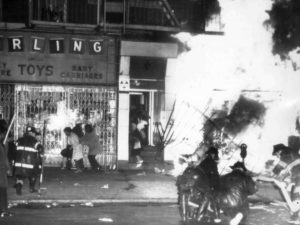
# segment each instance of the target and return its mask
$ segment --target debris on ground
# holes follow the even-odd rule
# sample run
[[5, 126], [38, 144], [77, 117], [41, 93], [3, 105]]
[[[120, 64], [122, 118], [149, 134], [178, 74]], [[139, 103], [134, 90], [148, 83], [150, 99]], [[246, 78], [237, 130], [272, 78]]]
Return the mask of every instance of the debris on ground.
[[58, 203], [54, 202], [53, 201], [52, 206], [58, 206]]
[[165, 174], [165, 169], [162, 169], [155, 167], [154, 170], [155, 173], [158, 173]]
[[87, 202], [84, 204], [85, 206], [94, 207], [94, 204], [91, 202]]
[[135, 175], [140, 176], [145, 176], [146, 174], [146, 172], [144, 171]]
[[108, 189], [109, 187], [109, 185], [107, 184], [104, 185], [100, 188], [104, 189]]
[[105, 218], [100, 218], [97, 220], [104, 222], [112, 222], [114, 221], [110, 218], [109, 218], [103, 217]]
[[77, 183], [72, 184], [75, 186], [79, 186], [81, 184]]
[[274, 214], [276, 213], [275, 210], [270, 209], [269, 210], [267, 206], [263, 205], [257, 205], [255, 206], [250, 206], [251, 209], [261, 209]]

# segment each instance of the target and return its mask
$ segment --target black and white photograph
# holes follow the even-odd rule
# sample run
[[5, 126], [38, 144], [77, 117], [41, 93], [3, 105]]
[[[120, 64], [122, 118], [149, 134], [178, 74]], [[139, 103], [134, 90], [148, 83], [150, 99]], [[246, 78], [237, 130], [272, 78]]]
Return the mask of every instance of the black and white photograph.
[[0, 0], [0, 225], [258, 225], [289, 225], [300, 224], [300, 0]]

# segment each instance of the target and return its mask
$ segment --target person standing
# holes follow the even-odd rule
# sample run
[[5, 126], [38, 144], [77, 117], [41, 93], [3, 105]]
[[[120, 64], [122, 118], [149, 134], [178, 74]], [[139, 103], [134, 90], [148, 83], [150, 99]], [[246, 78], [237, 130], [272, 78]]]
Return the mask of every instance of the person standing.
[[35, 188], [36, 181], [41, 172], [43, 150], [43, 147], [36, 137], [38, 133], [34, 127], [28, 126], [23, 137], [19, 138], [16, 144], [17, 147], [15, 163], [14, 164], [14, 174], [16, 177], [16, 181], [15, 186], [17, 195], [22, 195], [23, 179], [28, 177], [29, 181], [29, 189], [30, 193], [34, 193], [38, 191]]
[[91, 124], [86, 124], [84, 128], [85, 130], [85, 134], [81, 139], [80, 137], [80, 142], [83, 146], [84, 145], [88, 146], [89, 149], [88, 154], [88, 159], [90, 163], [91, 167], [94, 171], [100, 171], [101, 169], [101, 167], [95, 158], [97, 154], [99, 154], [104, 151], [100, 143], [99, 138], [96, 134], [94, 129]]
[[130, 138], [130, 142], [132, 157], [133, 155], [136, 159], [136, 167], [141, 167], [143, 163], [142, 157], [141, 156], [142, 146], [141, 139], [142, 141], [142, 136], [140, 132], [137, 127], [137, 123], [132, 122], [131, 125]]
[[84, 167], [83, 160], [83, 152], [82, 145], [80, 144], [78, 136], [74, 133], [70, 127], [66, 127], [65, 129], [64, 127], [64, 132], [67, 138], [67, 144], [72, 146], [73, 150], [72, 159], [74, 160], [76, 169], [75, 172], [75, 173], [79, 173], [83, 172]]
[[0, 216], [2, 217], [13, 216], [13, 213], [9, 212], [8, 209], [8, 203], [7, 192], [8, 182], [7, 173], [9, 170], [9, 164], [7, 156], [7, 151], [3, 142], [4, 139], [7, 131], [7, 125], [5, 120], [1, 119], [0, 122], [0, 142], [1, 140], [0, 147]]

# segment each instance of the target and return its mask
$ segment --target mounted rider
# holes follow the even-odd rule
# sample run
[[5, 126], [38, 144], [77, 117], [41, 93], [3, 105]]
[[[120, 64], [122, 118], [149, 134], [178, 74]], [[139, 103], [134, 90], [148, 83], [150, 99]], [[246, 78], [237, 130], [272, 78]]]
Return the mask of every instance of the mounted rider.
[[[209, 197], [207, 200], [211, 203], [211, 207], [213, 211], [215, 217], [214, 222], [218, 223], [221, 222], [220, 217], [220, 211], [215, 200], [215, 191], [219, 189], [219, 178], [220, 178], [218, 170], [218, 163], [219, 159], [218, 150], [216, 147], [207, 145], [208, 144], [201, 144], [196, 150], [190, 157], [190, 160], [197, 160], [195, 164], [196, 164], [195, 168], [198, 172], [199, 174], [204, 173], [208, 181], [207, 193]], [[203, 186], [205, 184], [199, 184]]]
[[[271, 153], [279, 159], [279, 160], [277, 164], [275, 166], [273, 170], [273, 174], [274, 174], [276, 179], [280, 181], [284, 181], [288, 186], [287, 187], [287, 191], [289, 191], [291, 196], [290, 196], [292, 201], [300, 201], [300, 155], [292, 149], [282, 144], [278, 144], [273, 146], [273, 153]], [[295, 213], [292, 215], [292, 219], [295, 220], [299, 219], [298, 213]]]

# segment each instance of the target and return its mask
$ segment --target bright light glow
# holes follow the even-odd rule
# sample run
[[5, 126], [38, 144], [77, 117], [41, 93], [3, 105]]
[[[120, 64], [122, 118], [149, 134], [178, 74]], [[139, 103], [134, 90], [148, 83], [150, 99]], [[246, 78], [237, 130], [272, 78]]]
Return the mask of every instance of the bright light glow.
[[55, 114], [51, 114], [48, 121], [47, 122], [47, 129], [50, 130], [62, 130], [66, 127], [68, 126], [72, 128], [74, 125], [74, 121], [76, 121], [78, 113], [78, 110], [74, 110], [68, 109], [67, 108], [64, 101], [60, 102], [57, 102], [57, 113]]
[[[272, 0], [219, 0], [222, 10], [221, 18], [224, 24], [225, 35], [198, 35], [193, 37], [185, 33], [177, 34], [177, 38], [192, 50], [183, 53], [178, 57], [174, 76], [176, 80], [174, 90], [167, 90], [176, 94], [176, 105], [173, 116], [174, 120], [172, 141], [166, 147], [166, 154], [174, 156], [175, 168], [178, 155], [192, 153], [202, 140], [202, 130], [204, 119], [202, 114], [209, 116], [213, 109], [221, 109], [225, 101], [229, 101], [229, 111], [241, 94], [264, 104], [267, 110], [262, 127], [252, 124], [243, 132], [232, 138], [236, 144], [246, 143], [248, 147], [248, 155], [245, 162], [248, 169], [258, 173], [263, 172], [266, 160], [270, 158], [274, 145], [280, 143], [287, 145], [288, 136], [297, 134], [295, 128], [295, 123], [300, 107], [299, 97], [300, 93], [300, 77], [295, 70], [295, 66], [300, 65], [299, 49], [290, 53], [291, 62], [283, 62], [276, 56], [272, 55], [272, 30], [263, 25], [268, 18], [266, 11], [271, 9]], [[236, 160], [240, 160], [239, 151], [233, 151], [230, 155], [223, 155], [219, 167], [221, 172], [228, 171], [229, 166], [233, 164]]]

